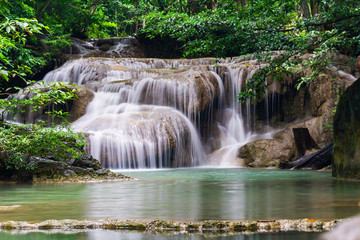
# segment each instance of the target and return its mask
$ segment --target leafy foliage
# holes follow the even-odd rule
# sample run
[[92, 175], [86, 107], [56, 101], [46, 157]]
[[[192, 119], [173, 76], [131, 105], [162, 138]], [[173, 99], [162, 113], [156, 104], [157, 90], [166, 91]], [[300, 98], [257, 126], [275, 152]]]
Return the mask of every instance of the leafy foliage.
[[44, 125], [30, 124], [22, 125], [10, 124], [2, 122], [0, 125], [0, 160], [0, 166], [7, 169], [32, 168], [32, 166], [27, 163], [26, 159], [32, 156], [51, 158], [58, 161], [80, 157], [83, 153], [83, 148], [85, 145], [85, 140], [83, 136], [74, 133], [70, 128], [65, 126], [61, 127], [60, 126], [46, 127]]
[[[0, 1], [1, 6], [0, 15], [4, 17], [0, 23], [0, 87], [2, 96], [10, 96], [9, 90], [20, 90], [20, 94], [28, 93], [29, 98], [10, 97], [6, 99], [0, 99], [0, 167], [8, 169], [16, 169], [21, 167], [32, 168], [26, 161], [30, 156], [50, 157], [56, 160], [62, 160], [72, 158], [78, 158], [83, 152], [83, 148], [85, 143], [84, 137], [71, 131], [66, 125], [58, 126], [46, 127], [44, 122], [39, 125], [20, 125], [5, 123], [4, 118], [5, 114], [18, 112], [22, 109], [30, 109], [36, 111], [49, 105], [59, 105], [76, 98], [76, 89], [66, 86], [62, 83], [57, 83], [46, 86], [42, 83], [37, 83], [23, 90], [17, 87], [17, 83], [10, 83], [16, 79], [20, 79], [28, 84], [34, 83], [26, 79], [34, 73], [34, 69], [38, 69], [45, 65], [48, 60], [53, 56], [54, 52], [68, 44], [63, 35], [50, 29], [33, 18], [35, 11], [23, 2], [16, 1], [11, 3], [5, 0]], [[58, 111], [53, 110], [46, 113], [53, 117], [58, 117], [63, 118], [67, 113], [60, 110]], [[53, 50], [46, 53], [41, 52], [50, 48]], [[44, 35], [42, 31], [46, 31], [48, 35]], [[7, 86], [12, 86], [8, 90]]]
[[[6, 113], [16, 114], [20, 112], [25, 112], [25, 109], [31, 109], [31, 111], [36, 112], [45, 107], [51, 105], [64, 105], [67, 101], [75, 99], [77, 97], [76, 93], [77, 89], [72, 87], [74, 85], [66, 85], [61, 82], [51, 83], [46, 85], [42, 82], [38, 82], [32, 86], [25, 89], [20, 89], [16, 96], [5, 99], [0, 99], [0, 113], [2, 114], [0, 120], [4, 121]], [[67, 113], [61, 110], [57, 111], [53, 110], [51, 111], [45, 112], [53, 118], [59, 118], [66, 122], [66, 117]], [[21, 98], [22, 95], [31, 96], [27, 98]]]
[[[240, 7], [228, 1], [218, 1], [219, 8], [212, 10], [205, 10], [196, 14], [169, 12], [157, 12], [146, 15], [147, 26], [141, 31], [145, 37], [152, 38], [159, 36], [163, 38], [169, 37], [181, 43], [184, 57], [194, 57], [205, 56], [224, 57], [249, 54], [257, 56], [259, 60], [264, 61], [269, 65], [256, 73], [246, 85], [244, 90], [239, 96], [240, 102], [263, 94], [266, 87], [266, 79], [269, 77], [281, 79], [285, 75], [308, 68], [312, 70], [310, 75], [302, 78], [295, 87], [299, 88], [310, 82], [318, 76], [331, 61], [331, 53], [342, 53], [355, 57], [360, 54], [360, 2], [348, 0], [341, 1], [335, 0], [322, 1], [312, 0], [308, 1], [262, 0], [255, 0], [251, 1], [242, 1], [247, 3]], [[306, 62], [299, 62], [299, 56], [306, 53], [314, 53]], [[307, 13], [301, 4], [305, 4], [311, 11]]]
[[36, 20], [23, 18], [11, 19], [6, 18], [5, 21], [0, 23], [0, 32], [3, 32], [0, 36], [0, 81], [8, 81], [12, 77], [18, 76], [24, 78], [28, 74], [33, 73], [31, 69], [44, 65], [45, 61], [43, 57], [37, 56], [35, 52], [31, 49], [26, 47], [26, 44], [30, 41], [36, 41], [36, 34], [40, 34], [41, 29], [45, 28], [45, 26], [41, 24]]
[[27, 99], [16, 98], [0, 99], [0, 111], [2, 114], [2, 118], [0, 122], [0, 166], [9, 169], [17, 169], [21, 167], [30, 168], [33, 166], [27, 164], [27, 159], [34, 156], [51, 158], [57, 161], [80, 157], [84, 154], [83, 149], [86, 144], [85, 139], [81, 134], [75, 133], [70, 129], [68, 123], [65, 119], [67, 113], [60, 110], [58, 111], [53, 110], [46, 113], [53, 117], [64, 118], [64, 125], [47, 127], [48, 123], [38, 120], [36, 124], [17, 125], [4, 122], [4, 113], [16, 113], [21, 109], [31, 109], [36, 112], [41, 108], [50, 104], [64, 104], [69, 100], [76, 98], [76, 88], [70, 88], [62, 83], [55, 83], [50, 85], [44, 85], [41, 89], [39, 85], [22, 90], [31, 93], [31, 97]]

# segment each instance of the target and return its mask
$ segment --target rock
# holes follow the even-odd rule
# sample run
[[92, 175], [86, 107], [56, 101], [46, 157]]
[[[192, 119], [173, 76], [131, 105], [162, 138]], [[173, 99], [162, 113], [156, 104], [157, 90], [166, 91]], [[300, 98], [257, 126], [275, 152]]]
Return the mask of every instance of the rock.
[[66, 177], [70, 177], [75, 175], [75, 172], [74, 171], [70, 169], [66, 169], [64, 172], [64, 176]]
[[[354, 72], [353, 70], [347, 73], [334, 68], [327, 69], [317, 78], [307, 86], [303, 86], [297, 91], [295, 85], [299, 79], [309, 73], [310, 69], [285, 77], [284, 81], [280, 84], [275, 80], [268, 80], [268, 84], [271, 91], [268, 92], [268, 101], [263, 100], [258, 102], [256, 107], [257, 125], [256, 123], [257, 130], [261, 132], [268, 122], [272, 128], [281, 128], [288, 124], [285, 129], [274, 134], [274, 139], [268, 139], [251, 142], [243, 146], [239, 151], [239, 158], [248, 166], [262, 167], [271, 166], [277, 166], [279, 162], [283, 162], [288, 163], [302, 156], [302, 155], [314, 152], [310, 149], [317, 146], [321, 148], [333, 141], [333, 135], [331, 128], [333, 116], [341, 94], [346, 88], [352, 84], [354, 80], [354, 76], [349, 74]], [[307, 128], [313, 140], [312, 147], [303, 146], [308, 150], [301, 149], [301, 144], [310, 142], [305, 140], [300, 143], [294, 142], [292, 128]], [[305, 117], [311, 117], [311, 120], [306, 120], [298, 124], [297, 120]], [[271, 119], [266, 119], [266, 112]], [[271, 109], [266, 110], [267, 106]]]
[[113, 38], [97, 39], [93, 39], [86, 41], [78, 39], [73, 38], [73, 45], [64, 51], [63, 61], [70, 59], [78, 58], [83, 57], [96, 57], [119, 58], [144, 58], [145, 56], [144, 52], [140, 44], [136, 38], [130, 37], [126, 37], [124, 38]]
[[[284, 80], [280, 83], [276, 80], [268, 80], [269, 89], [267, 101], [263, 100], [258, 102], [256, 109], [257, 119], [263, 121], [268, 121], [271, 126], [277, 128], [284, 127], [284, 125], [305, 117], [322, 117], [323, 121], [322, 125], [327, 127], [322, 129], [323, 133], [323, 140], [317, 143], [323, 146], [331, 142], [333, 138], [331, 128], [332, 120], [340, 96], [343, 91], [354, 82], [355, 77], [336, 68], [332, 69], [327, 69], [322, 73], [308, 85], [304, 85], [298, 90], [294, 87], [300, 78], [310, 74], [310, 70], [306, 70], [288, 76], [284, 76]], [[266, 112], [268, 112], [271, 119], [267, 120]], [[269, 106], [269, 110], [265, 109]]]
[[69, 109], [65, 109], [66, 112], [69, 112], [70, 116], [69, 117], [69, 121], [71, 122], [75, 121], [85, 114], [86, 113], [86, 109], [88, 105], [92, 100], [94, 97], [94, 93], [91, 91], [87, 89], [79, 87], [76, 87], [77, 91], [76, 93], [75, 93], [77, 97], [70, 103], [69, 102], [70, 106]]
[[297, 154], [296, 158], [298, 158], [304, 155], [307, 149], [308, 150], [316, 149], [320, 148], [318, 146], [312, 138], [309, 132], [308, 128], [295, 128], [291, 129], [293, 130], [294, 139], [297, 152]]
[[334, 228], [333, 230], [323, 234], [320, 236], [319, 240], [358, 240], [360, 235], [360, 231], [359, 227], [360, 223], [360, 216], [357, 216], [352, 218], [344, 220], [344, 222], [343, 222]]
[[[64, 91], [76, 89], [75, 96], [73, 100], [69, 100], [64, 104], [57, 104], [55, 105], [51, 103], [44, 107], [43, 107], [36, 112], [31, 112], [29, 107], [25, 108], [23, 113], [18, 114], [18, 122], [25, 123], [36, 123], [37, 120], [42, 120], [48, 122], [60, 123], [63, 122], [63, 119], [55, 118], [51, 118], [47, 113], [49, 109], [53, 109], [59, 111], [67, 112], [70, 114], [66, 117], [67, 121], [71, 122], [76, 120], [85, 114], [87, 106], [92, 100], [94, 96], [93, 92], [87, 89], [81, 87], [75, 86], [66, 86]], [[34, 92], [26, 91], [19, 97], [23, 99], [28, 99], [34, 96]], [[41, 89], [45, 92], [49, 91], [49, 87], [46, 87]]]
[[[296, 159], [298, 155], [296, 145], [294, 138], [293, 129], [300, 128], [306, 128], [312, 138], [315, 144], [322, 143], [322, 126], [322, 117], [315, 117], [290, 124], [284, 129], [276, 132], [272, 135], [273, 139], [263, 139], [250, 142], [246, 144], [239, 149], [238, 156], [246, 165], [244, 166], [257, 167], [277, 167], [280, 162], [290, 162]], [[306, 155], [310, 152], [305, 152]]]
[[[156, 73], [158, 76], [153, 78], [153, 80], [147, 84], [148, 88], [143, 88], [142, 92], [144, 92], [139, 103], [164, 105], [174, 107], [186, 114], [198, 114], [205, 110], [214, 100], [215, 98], [219, 96], [220, 92], [219, 84], [215, 76], [208, 71], [207, 67], [190, 67], [192, 68], [172, 69], [150, 69], [146, 72]], [[137, 83], [142, 86], [142, 80]], [[161, 91], [159, 91], [159, 86], [162, 86]], [[133, 88], [136, 88], [135, 83]]]
[[333, 174], [336, 178], [355, 179], [360, 179], [360, 78], [347, 88], [341, 97], [334, 118], [334, 139]]
[[114, 173], [107, 169], [103, 169], [97, 160], [87, 155], [85, 155], [74, 161], [73, 166], [64, 161], [57, 161], [45, 158], [35, 157], [30, 157], [26, 159], [28, 165], [33, 167], [27, 169], [23, 168], [11, 170], [6, 170], [7, 173], [11, 172], [11, 176], [2, 175], [0, 180], [4, 181], [23, 182], [41, 183], [60, 182], [73, 182], [96, 181], [111, 181], [132, 179], [121, 174]]
[[253, 167], [276, 167], [280, 161], [288, 157], [288, 150], [278, 141], [274, 139], [263, 139], [255, 141], [249, 143], [240, 148], [238, 152], [238, 159], [244, 166]]
[[[48, 220], [37, 223], [33, 223], [14, 221], [0, 222], [0, 229], [3, 230], [49, 230], [56, 229], [56, 232], [68, 232], [72, 230], [76, 230], [76, 232], [87, 232], [91, 229], [110, 230], [125, 230], [150, 231], [155, 234], [162, 233], [182, 234], [197, 233], [197, 234], [212, 233], [216, 233], [217, 239], [220, 235], [227, 236], [231, 236], [241, 234], [269, 232], [286, 232], [290, 231], [309, 232], [314, 232], [330, 230], [337, 224], [338, 220], [327, 220], [321, 221], [313, 219], [301, 219], [259, 220], [226, 221], [210, 220], [194, 222], [179, 222], [168, 220], [139, 220], [98, 219], [94, 220]], [[350, 230], [351, 234], [357, 230]], [[330, 238], [334, 240], [339, 238]]]
[[89, 168], [95, 170], [95, 171], [103, 169], [102, 168], [102, 167], [98, 160], [90, 156], [84, 155], [86, 156], [81, 156], [77, 159], [75, 159], [71, 165], [74, 166], [79, 167], [84, 169]]

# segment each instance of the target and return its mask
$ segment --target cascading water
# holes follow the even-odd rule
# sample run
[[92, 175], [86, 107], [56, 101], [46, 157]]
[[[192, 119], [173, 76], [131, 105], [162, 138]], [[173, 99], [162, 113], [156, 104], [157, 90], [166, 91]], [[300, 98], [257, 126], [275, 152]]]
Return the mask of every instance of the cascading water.
[[[256, 67], [250, 68], [246, 65], [233, 62], [219, 64], [226, 73], [223, 77], [217, 70], [219, 66], [215, 67], [212, 59], [176, 60], [146, 59], [137, 59], [83, 58], [68, 61], [61, 67], [47, 74], [44, 79], [46, 83], [58, 81], [75, 83], [94, 92], [94, 97], [87, 107], [86, 113], [71, 125], [74, 129], [85, 134], [89, 143], [87, 150], [106, 167], [115, 169], [120, 168], [158, 168], [194, 166], [211, 164], [229, 165], [236, 164], [238, 148], [248, 142], [252, 135], [253, 112], [249, 102], [246, 107], [235, 101], [236, 96], [241, 90], [242, 85], [256, 72]], [[207, 129], [206, 135], [201, 129]]]
[[249, 101], [244, 105], [236, 101], [236, 98], [242, 89], [243, 84], [247, 82], [256, 71], [259, 68], [250, 68], [246, 65], [241, 65], [235, 64], [232, 66], [226, 63], [225, 68], [225, 73], [222, 80], [224, 84], [223, 88], [224, 94], [219, 99], [219, 110], [215, 120], [217, 122], [218, 134], [217, 144], [218, 142], [218, 148], [209, 155], [209, 158], [222, 166], [230, 166], [239, 165], [237, 159], [238, 149], [249, 141], [254, 136], [252, 133], [252, 116], [253, 112]]

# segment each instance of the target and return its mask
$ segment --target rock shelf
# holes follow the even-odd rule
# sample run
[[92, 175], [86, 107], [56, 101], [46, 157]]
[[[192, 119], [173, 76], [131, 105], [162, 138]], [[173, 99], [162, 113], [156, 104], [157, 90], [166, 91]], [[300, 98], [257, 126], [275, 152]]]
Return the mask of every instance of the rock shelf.
[[77, 231], [100, 230], [135, 230], [142, 231], [165, 232], [171, 231], [178, 232], [196, 232], [200, 233], [211, 232], [239, 233], [246, 232], [285, 232], [289, 231], [310, 232], [319, 232], [331, 230], [342, 220], [326, 220], [304, 219], [290, 220], [286, 219], [280, 220], [254, 220], [232, 221], [220, 221], [212, 220], [197, 222], [180, 222], [168, 220], [155, 220], [151, 221], [139, 220], [49, 220], [37, 223], [21, 221], [8, 221], [0, 222], [0, 231], [45, 231], [49, 230], [68, 231], [74, 230]]

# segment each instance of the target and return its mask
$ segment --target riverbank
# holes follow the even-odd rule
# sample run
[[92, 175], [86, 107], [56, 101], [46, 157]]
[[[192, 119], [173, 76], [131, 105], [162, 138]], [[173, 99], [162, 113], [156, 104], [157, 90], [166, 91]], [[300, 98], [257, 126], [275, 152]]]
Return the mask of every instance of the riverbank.
[[120, 181], [134, 179], [119, 173], [115, 173], [108, 169], [103, 168], [99, 162], [90, 155], [85, 154], [77, 159], [75, 159], [56, 161], [50, 158], [35, 157], [33, 156], [25, 159], [27, 165], [32, 167], [23, 167], [12, 169], [6, 169], [0, 168], [0, 182], [5, 183], [31, 183], [35, 184], [40, 183], [72, 183], [95, 182]]

